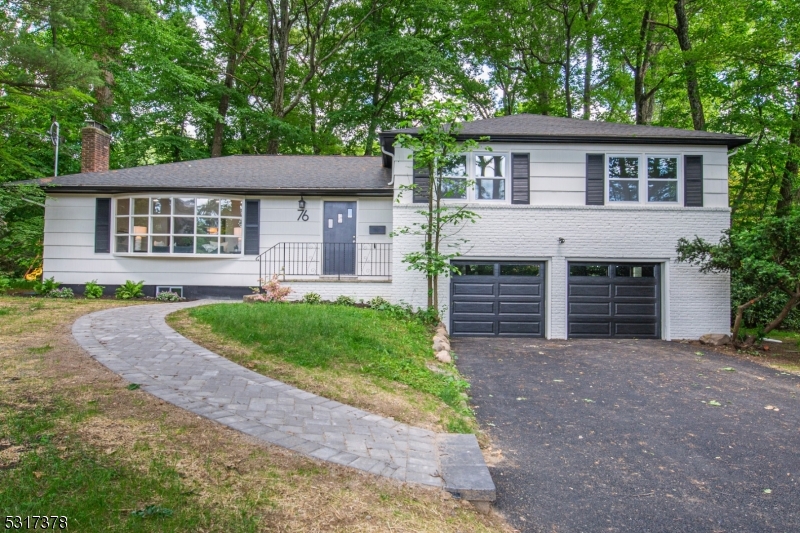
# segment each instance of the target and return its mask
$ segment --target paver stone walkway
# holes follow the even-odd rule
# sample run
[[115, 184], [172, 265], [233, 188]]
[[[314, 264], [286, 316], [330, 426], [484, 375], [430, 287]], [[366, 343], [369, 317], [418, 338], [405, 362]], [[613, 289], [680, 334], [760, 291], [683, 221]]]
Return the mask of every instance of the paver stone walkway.
[[[445, 435], [400, 423], [296, 388], [249, 370], [194, 343], [177, 333], [165, 323], [165, 316], [180, 309], [212, 303], [208, 301], [191, 302], [114, 308], [82, 316], [73, 325], [73, 336], [92, 357], [128, 381], [139, 384], [143, 390], [173, 404], [265, 441], [320, 459], [404, 481], [453, 490], [442, 476], [440, 456], [444, 456], [445, 470], [455, 456], [448, 449], [448, 441], [478, 449], [473, 436]], [[479, 458], [485, 474], [482, 484], [486, 489], [491, 483], [491, 497], [477, 499], [494, 500], [494, 488], [485, 465]]]

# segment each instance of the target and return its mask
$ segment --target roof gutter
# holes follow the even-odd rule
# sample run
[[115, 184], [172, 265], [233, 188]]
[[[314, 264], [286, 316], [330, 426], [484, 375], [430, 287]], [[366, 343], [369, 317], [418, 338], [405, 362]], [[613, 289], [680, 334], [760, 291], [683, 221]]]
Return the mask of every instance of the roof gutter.
[[147, 186], [135, 187], [113, 186], [100, 186], [84, 185], [80, 186], [58, 185], [45, 185], [40, 187], [47, 194], [143, 194], [160, 192], [227, 195], [238, 196], [294, 196], [298, 195], [315, 196], [375, 196], [380, 197], [393, 195], [393, 189], [388, 187], [365, 189], [310, 189], [306, 188], [278, 189], [243, 189], [221, 188]]
[[[745, 137], [721, 138], [656, 137], [616, 136], [548, 135], [500, 134], [462, 134], [456, 136], [456, 141], [477, 140], [488, 137], [488, 142], [519, 142], [549, 144], [578, 143], [587, 144], [645, 144], [715, 146], [726, 146], [731, 149], [750, 143], [752, 139]], [[394, 138], [398, 133], [415, 134], [406, 132], [385, 132], [384, 136], [388, 138]]]

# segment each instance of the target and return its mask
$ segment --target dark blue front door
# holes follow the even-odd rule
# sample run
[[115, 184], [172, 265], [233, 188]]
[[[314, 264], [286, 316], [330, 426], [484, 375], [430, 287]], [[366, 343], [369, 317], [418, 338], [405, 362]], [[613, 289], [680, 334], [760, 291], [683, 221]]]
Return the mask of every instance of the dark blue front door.
[[324, 202], [323, 257], [324, 264], [323, 275], [355, 275], [356, 251], [356, 234], [357, 230], [356, 219], [357, 202], [340, 202]]

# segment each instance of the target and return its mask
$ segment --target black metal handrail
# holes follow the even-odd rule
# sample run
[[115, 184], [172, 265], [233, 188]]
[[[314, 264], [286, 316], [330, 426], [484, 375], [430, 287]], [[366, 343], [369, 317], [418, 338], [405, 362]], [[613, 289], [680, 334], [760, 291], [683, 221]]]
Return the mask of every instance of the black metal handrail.
[[392, 243], [318, 243], [282, 242], [271, 247], [256, 258], [259, 263], [259, 279], [268, 279], [276, 274], [280, 277], [291, 276], [330, 276], [339, 279], [343, 277], [380, 277], [391, 278], [392, 264]]

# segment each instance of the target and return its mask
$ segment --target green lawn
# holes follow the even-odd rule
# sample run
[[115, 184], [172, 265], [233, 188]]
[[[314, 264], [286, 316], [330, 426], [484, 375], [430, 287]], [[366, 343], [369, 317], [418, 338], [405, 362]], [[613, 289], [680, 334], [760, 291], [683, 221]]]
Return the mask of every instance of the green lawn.
[[[277, 360], [297, 367], [315, 370], [319, 379], [336, 381], [339, 377], [357, 377], [384, 384], [384, 389], [409, 389], [425, 397], [432, 397], [447, 405], [452, 412], [443, 426], [450, 431], [470, 432], [474, 426], [472, 414], [464, 401], [468, 383], [461, 378], [453, 366], [433, 365], [434, 360], [431, 348], [432, 329], [415, 319], [399, 319], [379, 310], [337, 305], [286, 304], [258, 303], [254, 304], [220, 304], [199, 307], [189, 310], [189, 316], [208, 326], [214, 334], [249, 347], [250, 353], [236, 361], [258, 370], [258, 363], [268, 360]], [[325, 395], [327, 391], [316, 391]]]
[[[70, 330], [75, 319], [89, 312], [141, 303], [110, 300], [24, 298], [0, 295], [0, 511], [0, 525], [7, 516], [67, 516], [70, 531], [104, 532], [117, 531], [211, 532], [250, 531], [307, 531], [381, 533], [388, 531], [413, 531], [421, 533], [493, 532], [512, 531], [498, 514], [482, 515], [463, 501], [445, 498], [439, 493], [312, 459], [280, 447], [268, 446], [210, 420], [197, 416], [134, 388], [97, 363], [75, 343]], [[403, 393], [427, 398], [442, 408], [428, 412], [428, 422], [447, 419], [443, 410], [455, 411], [434, 395], [418, 392], [401, 383], [368, 374], [337, 371], [335, 363], [313, 369], [276, 359], [267, 365], [263, 353], [256, 370], [287, 371], [308, 390], [340, 388], [340, 394], [352, 392], [367, 403], [377, 398], [381, 407], [420, 416], [429, 403], [404, 401]], [[172, 324], [178, 314], [192, 329], [208, 335], [216, 353], [225, 354], [233, 348], [252, 361], [255, 350], [213, 332], [183, 311], [170, 316]]]

